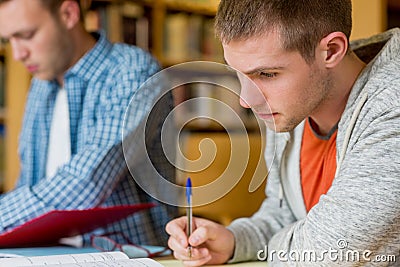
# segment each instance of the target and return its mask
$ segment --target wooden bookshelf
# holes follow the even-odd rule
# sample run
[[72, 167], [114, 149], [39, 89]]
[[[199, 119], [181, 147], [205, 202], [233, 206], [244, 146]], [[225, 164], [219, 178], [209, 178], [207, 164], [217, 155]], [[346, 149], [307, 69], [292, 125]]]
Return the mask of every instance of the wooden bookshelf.
[[[216, 0], [197, 1], [191, 0], [150, 0], [126, 1], [96, 0], [91, 2], [91, 7], [87, 13], [93, 17], [93, 12], [97, 12], [97, 18], [90, 18], [94, 23], [89, 22], [91, 30], [96, 28], [92, 26], [97, 23], [97, 29], [105, 29], [112, 42], [125, 42], [137, 45], [151, 52], [160, 62], [165, 67], [188, 61], [197, 60], [209, 60], [222, 62], [222, 46], [215, 38], [213, 31], [213, 19], [216, 12], [218, 1]], [[141, 19], [147, 20], [148, 25], [147, 36], [142, 35], [138, 36], [149, 40], [148, 47], [144, 47], [134, 42], [127, 42], [123, 35], [124, 29], [134, 27], [135, 20], [139, 21]], [[137, 10], [142, 9], [137, 16], [133, 15], [129, 25], [124, 25], [123, 21], [126, 16], [126, 10], [129, 10], [129, 6], [135, 6]], [[139, 30], [145, 33], [145, 30], [138, 28], [132, 30], [131, 35], [138, 35]], [[107, 28], [112, 30], [110, 33]]]
[[207, 1], [203, 2], [193, 1], [188, 1], [184, 0], [178, 1], [174, 0], [170, 1], [166, 0], [165, 3], [165, 8], [168, 10], [185, 12], [199, 14], [209, 16], [214, 16], [217, 10], [217, 6], [219, 1]]
[[5, 55], [6, 71], [7, 75], [6, 80], [6, 93], [4, 114], [5, 128], [6, 133], [5, 138], [6, 142], [5, 149], [6, 156], [5, 157], [5, 175], [6, 179], [4, 185], [4, 190], [8, 191], [14, 188], [17, 177], [18, 178], [20, 169], [18, 153], [18, 139], [21, 128], [23, 115], [25, 104], [25, 100], [28, 90], [31, 77], [21, 62], [17, 62], [13, 59], [12, 54], [11, 47], [7, 46], [5, 50]]
[[1, 193], [3, 188], [3, 184], [5, 179], [5, 109], [4, 105], [5, 87], [5, 57], [4, 44], [3, 44], [0, 39], [0, 195]]

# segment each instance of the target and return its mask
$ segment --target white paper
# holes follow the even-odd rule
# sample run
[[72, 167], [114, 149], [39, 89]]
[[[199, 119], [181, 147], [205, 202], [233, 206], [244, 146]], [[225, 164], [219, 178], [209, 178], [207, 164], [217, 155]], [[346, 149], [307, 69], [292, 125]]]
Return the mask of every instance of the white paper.
[[[162, 265], [154, 260], [147, 258], [138, 258], [134, 259], [130, 259], [111, 261], [96, 262], [80, 263], [65, 264], [59, 265], [58, 264], [46, 265], [46, 267], [162, 267]], [[33, 265], [35, 266], [30, 266], [33, 267], [40, 267], [44, 265]]]
[[46, 256], [28, 257], [8, 258], [0, 259], [0, 267], [31, 266], [42, 266], [55, 265], [80, 263], [97, 262], [114, 261], [126, 259], [129, 259], [127, 255], [121, 252], [105, 252], [101, 253], [88, 253], [76, 254], [54, 255]]

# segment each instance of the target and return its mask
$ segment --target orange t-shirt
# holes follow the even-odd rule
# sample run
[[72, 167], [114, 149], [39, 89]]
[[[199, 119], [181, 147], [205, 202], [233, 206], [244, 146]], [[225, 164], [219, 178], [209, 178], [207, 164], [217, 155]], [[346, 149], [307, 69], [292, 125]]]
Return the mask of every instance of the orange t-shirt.
[[300, 160], [300, 166], [302, 190], [307, 212], [319, 201], [320, 196], [328, 191], [332, 183], [336, 169], [336, 144], [337, 128], [333, 129], [334, 132], [330, 134], [327, 138], [317, 136], [313, 131], [311, 127], [308, 118], [305, 125], [302, 141]]

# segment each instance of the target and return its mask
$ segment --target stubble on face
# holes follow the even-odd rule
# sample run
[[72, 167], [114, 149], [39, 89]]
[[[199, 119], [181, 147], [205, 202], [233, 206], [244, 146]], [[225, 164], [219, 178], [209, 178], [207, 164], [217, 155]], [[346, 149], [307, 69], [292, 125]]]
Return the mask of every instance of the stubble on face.
[[59, 79], [61, 78], [71, 65], [72, 58], [73, 52], [73, 44], [71, 41], [70, 34], [62, 22], [58, 14], [50, 14], [48, 23], [50, 24], [47, 39], [46, 45], [50, 48], [44, 56], [42, 57], [44, 65], [43, 66], [44, 68], [42, 73], [37, 73], [37, 78], [46, 80]]
[[310, 65], [308, 80], [305, 88], [298, 88], [303, 91], [302, 95], [293, 102], [293, 108], [287, 112], [277, 117], [274, 123], [269, 122], [265, 123], [268, 128], [277, 132], [289, 132], [293, 130], [305, 119], [314, 115], [317, 115], [319, 111], [332, 96], [331, 94], [332, 82], [329, 72], [325, 72], [314, 65]]
[[[309, 116], [320, 116], [331, 98], [332, 81], [329, 71], [318, 57], [311, 63], [307, 63], [298, 51], [285, 51], [276, 41], [277, 33], [271, 33], [259, 38], [251, 38], [244, 40], [234, 41], [224, 45], [224, 52], [227, 63], [241, 71], [246, 78], [254, 82], [255, 86], [251, 86], [251, 82], [240, 81], [242, 87], [241, 102], [247, 102], [241, 105], [246, 108], [252, 108], [253, 112], [272, 130], [278, 132], [290, 132]], [[260, 74], [272, 74], [271, 76]]]

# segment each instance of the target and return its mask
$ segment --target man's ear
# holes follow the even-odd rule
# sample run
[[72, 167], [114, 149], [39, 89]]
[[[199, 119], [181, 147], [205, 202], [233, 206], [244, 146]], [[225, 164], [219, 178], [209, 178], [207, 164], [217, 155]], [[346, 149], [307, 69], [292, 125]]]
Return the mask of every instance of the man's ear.
[[65, 0], [61, 5], [59, 11], [61, 20], [67, 28], [68, 29], [69, 29], [73, 28], [76, 24], [80, 22], [80, 9], [79, 4], [77, 1], [69, 0]]
[[348, 42], [347, 38], [345, 34], [341, 32], [333, 32], [323, 38], [320, 42], [317, 49], [322, 53], [322, 58], [324, 62], [326, 68], [332, 68], [338, 65], [347, 53], [348, 46]]

